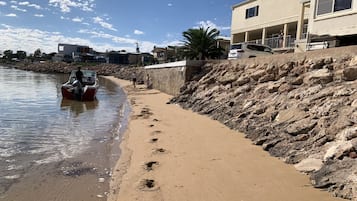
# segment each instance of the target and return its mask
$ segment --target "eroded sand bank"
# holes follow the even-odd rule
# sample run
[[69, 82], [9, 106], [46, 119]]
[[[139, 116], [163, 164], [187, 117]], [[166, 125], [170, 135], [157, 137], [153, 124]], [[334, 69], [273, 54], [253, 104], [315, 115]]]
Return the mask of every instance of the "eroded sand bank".
[[125, 89], [132, 106], [132, 114], [130, 122], [121, 144], [122, 154], [116, 166], [111, 184], [111, 191], [109, 201], [137, 200], [154, 201], [160, 200], [169, 201], [234, 201], [238, 200], [251, 201], [318, 201], [343, 200], [334, 197], [329, 193], [313, 188], [309, 182], [308, 176], [302, 174], [295, 170], [293, 166], [288, 165], [276, 158], [272, 157], [259, 146], [252, 145], [251, 141], [245, 139], [243, 134], [229, 129], [220, 123], [209, 118], [183, 109], [176, 105], [166, 104], [171, 97], [156, 90], [148, 90], [143, 86], [139, 86], [134, 90], [130, 82], [110, 77], [106, 77]]

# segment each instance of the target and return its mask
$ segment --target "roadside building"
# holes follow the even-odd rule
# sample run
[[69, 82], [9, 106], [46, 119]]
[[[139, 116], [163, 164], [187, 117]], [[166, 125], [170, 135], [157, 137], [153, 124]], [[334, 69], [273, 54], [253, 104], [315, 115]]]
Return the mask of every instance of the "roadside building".
[[231, 37], [231, 43], [248, 42], [268, 45], [276, 51], [283, 52], [294, 51], [305, 51], [313, 48], [313, 45], [322, 45], [321, 48], [337, 46], [347, 44], [357, 35], [357, 28], [354, 24], [357, 19], [357, 0], [247, 0], [237, 4], [232, 7]]

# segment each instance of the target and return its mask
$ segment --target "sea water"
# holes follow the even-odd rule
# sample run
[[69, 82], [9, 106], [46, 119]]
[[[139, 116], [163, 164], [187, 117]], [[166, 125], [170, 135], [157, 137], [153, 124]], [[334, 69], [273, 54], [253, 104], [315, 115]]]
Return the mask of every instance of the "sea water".
[[[31, 175], [31, 171], [46, 164], [57, 163], [76, 158], [90, 149], [92, 145], [103, 144], [105, 146], [97, 146], [95, 152], [103, 157], [108, 155], [108, 144], [112, 145], [114, 141], [119, 139], [119, 135], [124, 129], [129, 111], [128, 104], [124, 92], [110, 81], [100, 78], [100, 87], [97, 94], [97, 100], [89, 102], [81, 102], [62, 99], [60, 87], [66, 80], [69, 75], [44, 74], [25, 71], [0, 66], [0, 197], [10, 189], [14, 183], [19, 184], [25, 176]], [[87, 162], [82, 159], [81, 163]]]

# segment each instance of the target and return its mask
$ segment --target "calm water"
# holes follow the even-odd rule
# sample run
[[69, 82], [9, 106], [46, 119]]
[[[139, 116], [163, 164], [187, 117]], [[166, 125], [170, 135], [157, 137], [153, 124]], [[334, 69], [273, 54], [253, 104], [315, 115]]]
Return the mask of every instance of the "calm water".
[[97, 96], [97, 101], [84, 103], [75, 101], [66, 100], [62, 100], [60, 89], [61, 84], [67, 79], [67, 75], [56, 75], [35, 73], [2, 67], [0, 65], [0, 195], [5, 192], [11, 187], [12, 181], [21, 182], [21, 178], [29, 172], [33, 167], [64, 160], [76, 157], [91, 147], [93, 143], [112, 143], [113, 139], [117, 141], [120, 132], [124, 129], [122, 125], [127, 121], [126, 117], [129, 112], [128, 106], [125, 95], [121, 89], [109, 81], [105, 80], [100, 80], [100, 86]]

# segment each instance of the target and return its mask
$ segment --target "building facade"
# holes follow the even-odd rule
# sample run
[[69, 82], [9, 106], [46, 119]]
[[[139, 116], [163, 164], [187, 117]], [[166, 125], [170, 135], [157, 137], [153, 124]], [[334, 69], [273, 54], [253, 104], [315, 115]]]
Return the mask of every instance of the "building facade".
[[247, 0], [232, 7], [231, 43], [248, 42], [263, 44], [268, 45], [276, 51], [307, 51], [309, 42], [324, 40], [322, 36], [329, 36], [329, 42], [331, 46], [338, 45], [336, 36], [357, 35], [357, 26], [354, 25], [357, 18], [357, 0]]

